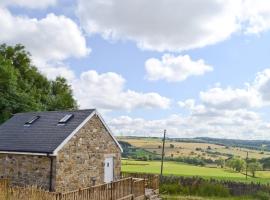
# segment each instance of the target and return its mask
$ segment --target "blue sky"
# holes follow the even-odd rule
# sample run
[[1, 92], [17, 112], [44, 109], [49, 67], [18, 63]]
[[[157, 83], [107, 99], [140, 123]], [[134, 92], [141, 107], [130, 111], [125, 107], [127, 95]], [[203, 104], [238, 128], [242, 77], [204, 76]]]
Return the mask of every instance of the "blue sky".
[[169, 137], [192, 137], [203, 136], [248, 139], [269, 139], [270, 72], [269, 54], [270, 50], [270, 1], [233, 0], [228, 1], [207, 0], [203, 2], [196, 0], [148, 0], [129, 1], [119, 0], [67, 0], [42, 0], [38, 1], [28, 0], [3, 0], [0, 4], [0, 42], [12, 45], [22, 43], [31, 52], [34, 65], [51, 80], [60, 75], [67, 78], [82, 109], [95, 107], [101, 112], [116, 135], [135, 135], [158, 136], [162, 134], [163, 129], [167, 129]]

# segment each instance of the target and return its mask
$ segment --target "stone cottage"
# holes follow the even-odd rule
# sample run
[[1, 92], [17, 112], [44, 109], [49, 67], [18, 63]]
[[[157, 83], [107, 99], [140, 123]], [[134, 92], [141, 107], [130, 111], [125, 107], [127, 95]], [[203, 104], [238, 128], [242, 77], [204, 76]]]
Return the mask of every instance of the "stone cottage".
[[20, 113], [16, 114], [10, 119], [0, 126], [0, 178], [9, 178], [12, 184], [21, 186], [30, 185], [34, 185], [50, 191], [67, 191], [90, 186], [106, 182], [110, 182], [120, 177], [121, 163], [121, 147], [100, 115], [94, 108], [89, 110], [67, 111], [34, 112], [28, 113]]

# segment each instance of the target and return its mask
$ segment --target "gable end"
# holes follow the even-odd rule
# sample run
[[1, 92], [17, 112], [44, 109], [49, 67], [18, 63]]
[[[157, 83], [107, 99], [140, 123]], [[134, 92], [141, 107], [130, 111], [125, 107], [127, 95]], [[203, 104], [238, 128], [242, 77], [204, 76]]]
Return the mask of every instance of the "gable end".
[[64, 145], [68, 143], [75, 134], [89, 121], [93, 116], [97, 116], [100, 120], [110, 135], [110, 136], [114, 141], [122, 153], [123, 151], [123, 150], [121, 146], [113, 135], [112, 132], [99, 113], [96, 110], [93, 112], [79, 125], [66, 139], [54, 150], [53, 155], [55, 155], [56, 156], [60, 150], [64, 147]]

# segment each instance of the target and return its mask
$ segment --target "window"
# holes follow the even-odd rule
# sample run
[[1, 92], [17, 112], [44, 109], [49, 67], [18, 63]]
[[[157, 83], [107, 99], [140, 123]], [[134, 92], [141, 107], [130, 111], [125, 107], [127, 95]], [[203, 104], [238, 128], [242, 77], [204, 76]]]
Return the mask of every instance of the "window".
[[25, 126], [29, 126], [35, 122], [41, 117], [39, 116], [35, 116], [31, 118], [26, 122], [25, 121]]
[[60, 119], [58, 123], [59, 125], [63, 125], [67, 123], [73, 116], [73, 114], [69, 114], [65, 115], [62, 119]]

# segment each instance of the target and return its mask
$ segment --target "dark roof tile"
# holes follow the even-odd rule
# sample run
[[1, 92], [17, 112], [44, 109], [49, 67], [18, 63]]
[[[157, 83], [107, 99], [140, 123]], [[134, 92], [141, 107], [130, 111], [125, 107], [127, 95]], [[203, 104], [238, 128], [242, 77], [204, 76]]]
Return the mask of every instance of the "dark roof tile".
[[[10, 119], [0, 126], [0, 151], [26, 152], [39, 153], [51, 153], [75, 130], [91, 113], [95, 111], [93, 108], [88, 110], [66, 111], [58, 111], [38, 112], [20, 113], [16, 114]], [[64, 125], [57, 125], [59, 120], [68, 114], [73, 114], [74, 116]], [[26, 122], [34, 116], [39, 116], [41, 117], [29, 126], [24, 126], [25, 122]]]

